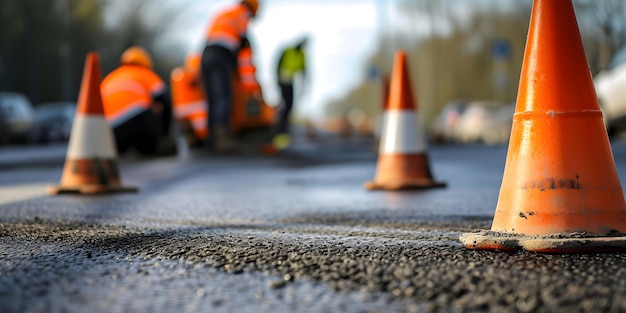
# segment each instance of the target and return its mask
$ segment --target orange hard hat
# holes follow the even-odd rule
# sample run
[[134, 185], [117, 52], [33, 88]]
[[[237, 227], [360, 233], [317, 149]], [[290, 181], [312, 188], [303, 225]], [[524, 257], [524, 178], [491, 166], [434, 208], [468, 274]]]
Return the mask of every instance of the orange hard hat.
[[147, 51], [143, 47], [135, 46], [128, 49], [123, 53], [120, 61], [122, 65], [137, 65], [152, 69], [153, 65], [152, 60], [150, 56]]
[[259, 4], [258, 0], [243, 0], [242, 2], [247, 4], [251, 9], [252, 11], [252, 15], [255, 16], [258, 10]]

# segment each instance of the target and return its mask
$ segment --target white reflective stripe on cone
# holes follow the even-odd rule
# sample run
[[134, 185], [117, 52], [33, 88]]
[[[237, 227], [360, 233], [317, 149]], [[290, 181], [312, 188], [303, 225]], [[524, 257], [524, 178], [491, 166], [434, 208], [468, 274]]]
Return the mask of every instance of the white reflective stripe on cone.
[[66, 159], [73, 159], [107, 158], [112, 159], [117, 158], [117, 153], [115, 147], [115, 142], [113, 138], [112, 132], [108, 123], [104, 117], [100, 115], [77, 115], [73, 123]]
[[401, 153], [405, 154], [412, 153], [422, 153], [427, 151], [427, 145], [422, 130], [418, 127], [417, 114], [412, 110], [387, 110], [384, 114], [380, 147], [379, 154], [396, 154]]

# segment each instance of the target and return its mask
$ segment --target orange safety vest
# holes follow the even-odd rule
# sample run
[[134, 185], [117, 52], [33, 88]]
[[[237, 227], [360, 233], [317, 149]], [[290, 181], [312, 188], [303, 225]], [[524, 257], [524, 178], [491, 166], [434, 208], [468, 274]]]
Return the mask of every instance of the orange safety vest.
[[241, 38], [245, 37], [246, 35], [248, 23], [252, 15], [248, 7], [243, 4], [238, 4], [219, 13], [214, 19], [212, 24], [207, 28], [206, 35], [207, 44], [216, 44], [225, 47], [231, 51], [236, 52], [240, 47]]
[[259, 90], [260, 88], [255, 76], [256, 70], [252, 60], [252, 49], [249, 47], [245, 47], [240, 50], [238, 57], [238, 68], [239, 76], [243, 89], [247, 91], [253, 92]]
[[149, 69], [141, 66], [133, 65], [123, 65], [105, 77], [101, 84], [101, 90], [103, 105], [105, 116], [113, 128], [117, 127], [144, 112], [151, 109], [154, 98], [164, 93], [166, 87], [164, 83], [158, 75]]
[[173, 71], [171, 75], [172, 100], [174, 112], [177, 121], [188, 121], [196, 138], [203, 139], [208, 136], [208, 123], [207, 102], [200, 82], [199, 69], [191, 69], [186, 67], [184, 68], [178, 68]]

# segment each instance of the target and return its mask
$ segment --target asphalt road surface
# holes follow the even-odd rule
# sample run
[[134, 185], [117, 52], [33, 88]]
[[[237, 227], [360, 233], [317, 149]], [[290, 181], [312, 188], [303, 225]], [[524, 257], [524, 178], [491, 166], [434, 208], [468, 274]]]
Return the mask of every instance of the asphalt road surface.
[[[323, 143], [301, 143], [277, 156], [218, 156], [194, 153], [187, 156], [145, 160], [126, 158], [119, 160], [123, 184], [140, 187], [140, 193], [91, 197], [66, 195], [54, 197], [46, 195], [46, 188], [59, 182], [65, 147], [0, 149], [0, 312], [511, 312], [626, 312], [626, 253], [572, 255], [468, 251], [457, 240], [460, 233], [490, 226], [499, 191], [506, 152], [505, 146], [431, 146], [429, 153], [435, 178], [448, 184], [446, 189], [412, 192], [366, 192], [362, 185], [374, 175], [376, 160], [370, 141], [335, 141]], [[626, 177], [626, 143], [618, 142], [612, 146], [622, 183]]]

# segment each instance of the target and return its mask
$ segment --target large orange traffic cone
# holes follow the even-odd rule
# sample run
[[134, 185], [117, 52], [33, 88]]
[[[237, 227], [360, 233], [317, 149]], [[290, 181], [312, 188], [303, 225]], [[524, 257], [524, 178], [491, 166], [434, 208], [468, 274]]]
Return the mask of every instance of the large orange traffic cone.
[[365, 187], [370, 190], [377, 189], [387, 190], [416, 189], [439, 187], [445, 187], [444, 183], [435, 182], [432, 177], [427, 154], [427, 147], [425, 137], [418, 126], [416, 104], [411, 89], [411, 85], [407, 67], [406, 55], [405, 51], [398, 51], [395, 56], [388, 104], [384, 113], [382, 131], [376, 175], [374, 181], [366, 183]]
[[539, 252], [574, 252], [626, 250], [626, 204], [588, 66], [571, 0], [535, 0], [533, 7], [515, 114], [500, 194], [491, 230], [461, 235], [461, 240], [469, 249], [506, 250], [524, 249]]
[[60, 185], [49, 189], [51, 194], [71, 193], [92, 194], [123, 192], [135, 192], [138, 188], [130, 187], [121, 186], [116, 158], [117, 154], [111, 129], [104, 117], [102, 101], [100, 91], [100, 72], [99, 57], [97, 53], [93, 52], [87, 55], [86, 62], [75, 116]]

